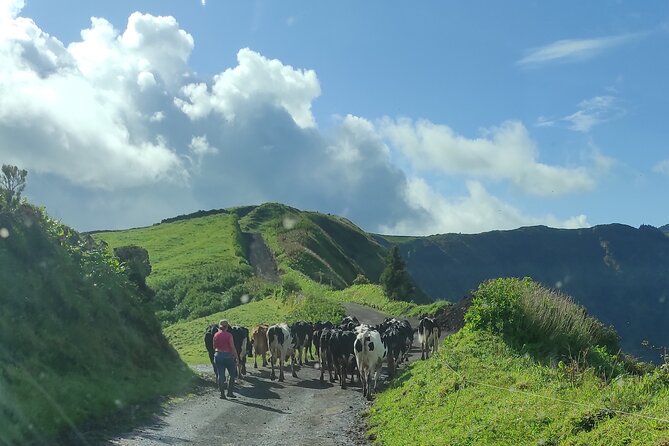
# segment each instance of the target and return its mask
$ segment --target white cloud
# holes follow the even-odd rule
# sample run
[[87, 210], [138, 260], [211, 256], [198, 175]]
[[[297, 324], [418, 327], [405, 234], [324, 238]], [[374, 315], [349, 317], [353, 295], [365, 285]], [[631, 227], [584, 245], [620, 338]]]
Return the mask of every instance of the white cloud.
[[623, 116], [626, 112], [623, 108], [618, 105], [618, 100], [615, 96], [607, 95], [602, 96], [598, 96], [582, 101], [578, 105], [578, 110], [572, 114], [556, 119], [550, 119], [543, 116], [538, 118], [536, 125], [537, 127], [566, 125], [570, 130], [587, 133], [596, 125], [617, 119]]
[[196, 83], [187, 85], [182, 88], [182, 94], [186, 99], [177, 98], [174, 103], [192, 119], [199, 119], [206, 116], [213, 111], [220, 113], [229, 121], [234, 120], [240, 108], [258, 101], [284, 109], [301, 128], [315, 127], [315, 120], [311, 112], [311, 106], [314, 99], [320, 95], [320, 85], [314, 70], [298, 70], [275, 59], [269, 59], [245, 47], [237, 53], [238, 66], [228, 69], [214, 77], [211, 89], [204, 83]]
[[669, 159], [665, 160], [664, 160], [657, 163], [653, 166], [653, 171], [657, 173], [660, 173], [665, 175], [669, 175]]
[[646, 34], [644, 33], [631, 33], [614, 36], [588, 39], [568, 39], [560, 40], [538, 48], [534, 48], [528, 51], [526, 56], [516, 62], [519, 66], [535, 66], [551, 62], [560, 61], [580, 61], [587, 60], [599, 54], [607, 49], [616, 47], [631, 41]]
[[507, 121], [500, 126], [484, 129], [482, 137], [470, 139], [457, 134], [449, 127], [444, 125], [437, 125], [425, 120], [414, 122], [407, 119], [393, 120], [386, 118], [381, 125], [382, 133], [410, 160], [414, 167], [422, 171], [434, 171], [457, 175], [509, 181], [528, 193], [541, 196], [558, 195], [590, 190], [596, 183], [585, 167], [571, 167], [553, 166], [538, 162], [538, 150], [523, 124], [516, 121]]
[[30, 196], [42, 200], [56, 216], [81, 229], [114, 228], [149, 224], [163, 218], [190, 211], [272, 201], [344, 215], [368, 230], [384, 228], [403, 234], [482, 230], [539, 223], [561, 226], [588, 224], [583, 216], [562, 222], [549, 216], [533, 219], [487, 192], [479, 182], [468, 182], [469, 195], [452, 199], [438, 194], [422, 179], [411, 179], [391, 161], [391, 148], [398, 147], [419, 170], [510, 182], [539, 195], [587, 190], [594, 183], [586, 169], [549, 166], [538, 162], [537, 148], [522, 124], [511, 121], [484, 131], [480, 138], [470, 139], [456, 134], [449, 127], [430, 123], [386, 119], [378, 126], [361, 117], [346, 115], [326, 131], [318, 129], [310, 107], [321, 91], [316, 72], [295, 68], [244, 48], [237, 53], [238, 64], [209, 79], [194, 80], [187, 63], [195, 41], [173, 18], [132, 13], [125, 30], [118, 31], [104, 18], [92, 18], [90, 28], [81, 31], [81, 40], [66, 45], [41, 30], [31, 19], [17, 17], [23, 2], [3, 0], [0, 11], [0, 159], [30, 170]]
[[584, 214], [561, 221], [551, 215], [538, 218], [525, 215], [513, 206], [490, 194], [481, 183], [474, 181], [467, 181], [468, 195], [461, 197], [447, 198], [434, 191], [422, 178], [411, 178], [406, 191], [406, 199], [416, 212], [410, 214], [395, 224], [381, 227], [383, 233], [400, 234], [427, 235], [450, 232], [475, 233], [498, 229], [513, 229], [524, 226], [535, 225], [547, 225], [552, 227], [571, 228], [590, 226]]
[[202, 156], [212, 154], [216, 154], [219, 152], [217, 148], [210, 145], [208, 141], [206, 136], [196, 136], [192, 138], [189, 147], [194, 154], [201, 157]]
[[93, 19], [91, 28], [82, 32], [83, 40], [66, 47], [59, 41], [41, 30], [32, 20], [19, 17], [4, 22], [0, 45], [0, 132], [3, 136], [0, 157], [34, 171], [61, 175], [73, 182], [103, 188], [126, 187], [169, 178], [182, 181], [188, 176], [177, 155], [164, 139], [136, 128], [141, 106], [140, 84], [148, 85], [148, 74], [152, 71], [166, 76], [174, 74], [175, 66], [168, 57], [154, 65], [154, 60], [160, 59], [158, 43], [151, 40], [164, 37], [170, 46], [185, 35], [172, 28], [176, 35], [170, 38], [163, 28], [167, 20], [134, 14], [129, 21], [132, 48], [128, 50], [124, 38], [119, 38], [109, 23], [102, 19]]

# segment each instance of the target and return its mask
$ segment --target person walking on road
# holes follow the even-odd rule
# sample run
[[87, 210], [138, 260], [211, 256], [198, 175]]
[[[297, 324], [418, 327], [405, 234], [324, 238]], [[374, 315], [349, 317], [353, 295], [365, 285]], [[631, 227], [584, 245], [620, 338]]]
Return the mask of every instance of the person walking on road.
[[215, 352], [214, 359], [216, 367], [218, 371], [218, 384], [220, 392], [220, 398], [225, 399], [226, 397], [225, 391], [226, 377], [225, 373], [226, 369], [229, 373], [229, 379], [227, 385], [227, 397], [235, 397], [232, 391], [236, 374], [236, 366], [240, 360], [234, 344], [233, 336], [229, 331], [229, 322], [223, 318], [219, 323], [220, 330], [214, 334], [213, 340], [213, 344]]

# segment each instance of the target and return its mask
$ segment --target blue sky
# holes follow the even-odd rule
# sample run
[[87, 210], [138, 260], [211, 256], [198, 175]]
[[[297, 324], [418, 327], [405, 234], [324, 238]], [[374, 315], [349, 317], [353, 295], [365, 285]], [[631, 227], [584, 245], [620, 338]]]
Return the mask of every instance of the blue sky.
[[276, 200], [304, 209], [342, 214], [369, 231], [402, 234], [477, 232], [539, 224], [570, 228], [612, 223], [665, 225], [669, 220], [663, 193], [669, 184], [668, 106], [669, 102], [669, 2], [421, 2], [295, 2], [162, 0], [116, 2], [0, 0], [0, 160], [29, 169], [28, 197], [71, 226], [83, 230], [149, 225], [174, 214]]

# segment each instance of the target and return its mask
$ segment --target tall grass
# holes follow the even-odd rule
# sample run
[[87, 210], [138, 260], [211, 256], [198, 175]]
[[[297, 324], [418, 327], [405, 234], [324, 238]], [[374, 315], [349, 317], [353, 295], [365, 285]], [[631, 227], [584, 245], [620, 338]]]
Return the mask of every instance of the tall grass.
[[571, 297], [546, 288], [528, 278], [523, 279], [506, 278], [491, 280], [481, 284], [474, 294], [472, 306], [465, 316], [466, 323], [473, 328], [484, 329], [503, 335], [515, 345], [532, 345], [540, 352], [564, 356], [577, 355], [584, 350], [598, 346], [604, 347], [608, 353], [615, 354], [619, 351], [618, 337], [614, 330], [592, 317], [588, 316], [584, 308], [573, 301]]

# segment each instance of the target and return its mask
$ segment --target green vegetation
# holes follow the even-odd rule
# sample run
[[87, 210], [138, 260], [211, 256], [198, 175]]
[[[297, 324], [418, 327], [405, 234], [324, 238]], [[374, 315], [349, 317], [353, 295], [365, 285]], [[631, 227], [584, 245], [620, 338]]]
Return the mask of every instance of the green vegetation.
[[245, 256], [245, 248], [236, 215], [223, 213], [203, 217], [164, 223], [150, 227], [121, 231], [99, 232], [92, 235], [97, 239], [104, 240], [111, 249], [129, 245], [137, 245], [147, 249], [152, 270], [146, 282], [155, 292], [153, 303], [159, 317], [164, 323], [173, 323], [179, 320], [192, 319], [214, 313], [239, 304], [241, 296], [250, 292], [251, 288], [246, 282], [253, 275]]
[[545, 288], [530, 279], [496, 279], [483, 283], [475, 293], [470, 309], [465, 316], [465, 321], [474, 328], [487, 329], [497, 334], [503, 335], [508, 342], [515, 345], [538, 349], [538, 353], [562, 356], [577, 354], [594, 346], [604, 346], [608, 353], [615, 354], [619, 351], [618, 338], [613, 328], [604, 326], [601, 322], [587, 315], [585, 308], [574, 303], [571, 298]]
[[433, 358], [412, 364], [377, 398], [369, 414], [370, 429], [378, 444], [387, 445], [472, 445], [485, 444], [508, 445], [526, 444], [549, 445], [663, 445], [669, 441], [669, 365], [653, 369], [617, 354], [615, 333], [588, 316], [567, 297], [556, 294], [527, 279], [498, 279], [482, 284], [474, 294], [473, 304], [466, 316], [467, 324], [461, 331], [447, 338]]
[[666, 419], [669, 412], [669, 372], [664, 368], [642, 376], [623, 375], [608, 385], [592, 368], [552, 367], [541, 364], [531, 357], [511, 348], [498, 336], [482, 331], [464, 329], [447, 339], [433, 358], [413, 364], [393, 382], [390, 389], [379, 394], [370, 412], [369, 420], [376, 443], [388, 446], [399, 445], [604, 445], [662, 445], [669, 441], [669, 423], [626, 415], [615, 411]]
[[415, 291], [415, 287], [406, 269], [405, 263], [401, 257], [397, 246], [393, 246], [387, 254], [385, 261], [385, 267], [379, 279], [385, 294], [392, 300], [411, 301]]
[[441, 300], [428, 304], [420, 305], [410, 302], [390, 300], [385, 294], [380, 285], [368, 284], [362, 285], [354, 285], [342, 290], [328, 292], [327, 296], [339, 302], [352, 302], [371, 307], [388, 314], [398, 317], [417, 317], [423, 314], [434, 314], [442, 309], [451, 305], [451, 302]]
[[268, 203], [252, 208], [238, 208], [237, 213], [242, 230], [250, 232], [260, 232], [273, 252], [281, 268], [299, 271], [318, 283], [327, 284], [334, 288], [341, 289], [352, 283], [360, 273], [373, 281], [378, 281], [383, 265], [384, 248], [375, 241], [370, 236], [347, 220], [340, 217], [313, 212], [306, 212], [276, 203]]
[[137, 402], [186, 388], [194, 377], [161, 333], [160, 325], [135, 284], [129, 281], [119, 261], [90, 239], [51, 219], [42, 210], [20, 203], [13, 209], [0, 208], [0, 227], [3, 235], [0, 239], [0, 282], [3, 290], [0, 302], [0, 444], [23, 444], [29, 441], [49, 444], [56, 435], [86, 421], [105, 416]]

